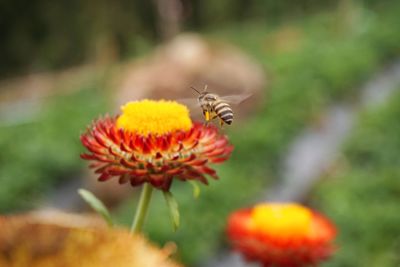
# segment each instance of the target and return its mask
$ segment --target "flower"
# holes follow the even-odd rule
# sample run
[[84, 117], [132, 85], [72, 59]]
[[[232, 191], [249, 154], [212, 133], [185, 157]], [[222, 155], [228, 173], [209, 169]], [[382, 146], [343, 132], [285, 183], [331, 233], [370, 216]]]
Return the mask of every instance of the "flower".
[[141, 235], [132, 235], [124, 229], [113, 229], [107, 228], [101, 223], [100, 219], [92, 216], [64, 213], [56, 211], [41, 211], [37, 212], [18, 215], [0, 216], [0, 266], [57, 267], [61, 266], [68, 267], [83, 266], [88, 267], [104, 266], [137, 267], [147, 266], [152, 267], [183, 267], [176, 262], [169, 258], [174, 251], [173, 245], [160, 248], [151, 243]]
[[228, 159], [233, 149], [226, 136], [219, 134], [217, 128], [213, 126], [205, 126], [200, 123], [193, 123], [190, 118], [188, 109], [183, 105], [173, 101], [162, 101], [143, 100], [135, 102], [130, 102], [123, 106], [121, 115], [113, 118], [107, 116], [94, 121], [85, 133], [81, 135], [81, 141], [90, 153], [81, 154], [81, 158], [93, 161], [92, 167], [99, 176], [99, 181], [105, 181], [113, 177], [118, 177], [121, 184], [129, 181], [133, 187], [144, 183], [148, 183], [157, 188], [168, 191], [174, 178], [182, 180], [197, 180], [203, 183], [208, 184], [205, 174], [218, 179], [215, 171], [207, 165], [211, 163], [219, 163]]
[[242, 253], [248, 260], [261, 262], [263, 266], [294, 267], [307, 266], [315, 264], [329, 257], [335, 251], [332, 242], [336, 235], [336, 230], [334, 226], [327, 218], [316, 212], [298, 204], [292, 203], [266, 203], [257, 205], [252, 208], [239, 210], [231, 214], [228, 220], [227, 231], [228, 236], [234, 248]]

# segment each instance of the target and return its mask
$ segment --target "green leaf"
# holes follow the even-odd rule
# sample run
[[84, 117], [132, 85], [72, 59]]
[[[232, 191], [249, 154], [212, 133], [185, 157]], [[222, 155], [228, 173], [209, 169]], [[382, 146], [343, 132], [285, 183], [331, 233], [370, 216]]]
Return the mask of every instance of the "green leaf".
[[163, 191], [164, 197], [167, 203], [172, 221], [174, 231], [176, 231], [178, 229], [180, 220], [180, 216], [177, 202], [176, 201], [171, 192], [169, 192]]
[[87, 204], [91, 206], [96, 212], [100, 214], [110, 227], [114, 226], [113, 225], [113, 222], [109, 212], [105, 205], [92, 193], [91, 192], [84, 189], [79, 189], [78, 192], [80, 196], [84, 199]]
[[199, 186], [195, 181], [189, 180], [190, 183], [193, 187], [193, 194], [194, 198], [196, 198], [197, 199], [200, 195], [200, 188]]

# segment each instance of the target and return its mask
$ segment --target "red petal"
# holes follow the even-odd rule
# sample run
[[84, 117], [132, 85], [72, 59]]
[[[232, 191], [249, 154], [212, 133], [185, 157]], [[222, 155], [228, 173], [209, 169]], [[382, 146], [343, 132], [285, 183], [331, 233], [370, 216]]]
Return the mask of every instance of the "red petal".
[[136, 186], [140, 185], [145, 182], [145, 179], [143, 177], [139, 176], [140, 177], [132, 176], [130, 178], [130, 182], [132, 186]]
[[104, 147], [107, 147], [107, 144], [105, 140], [104, 141], [104, 136], [100, 135], [99, 132], [95, 131], [94, 131], [93, 135], [98, 144], [99, 144]]
[[127, 183], [130, 179], [130, 176], [126, 174], [124, 174], [120, 176], [119, 179], [119, 184], [123, 184]]
[[98, 178], [99, 181], [104, 181], [108, 180], [111, 176], [112, 175], [108, 175], [110, 174], [104, 172], [104, 173], [101, 174]]
[[119, 140], [117, 131], [115, 127], [111, 127], [109, 130], [109, 136], [112, 141], [116, 144], [119, 144], [120, 142]]
[[126, 167], [131, 168], [136, 168], [139, 166], [135, 163], [137, 162], [132, 162], [128, 161], [124, 158], [123, 158], [121, 159], [120, 160], [120, 164], [121, 164]]
[[216, 175], [216, 171], [213, 169], [206, 166], [202, 166], [201, 169], [201, 171], [211, 176], [216, 179], [219, 177]]
[[80, 154], [80, 156], [82, 159], [89, 160], [94, 160], [97, 158], [93, 155], [89, 155], [91, 154], [82, 153], [84, 154]]

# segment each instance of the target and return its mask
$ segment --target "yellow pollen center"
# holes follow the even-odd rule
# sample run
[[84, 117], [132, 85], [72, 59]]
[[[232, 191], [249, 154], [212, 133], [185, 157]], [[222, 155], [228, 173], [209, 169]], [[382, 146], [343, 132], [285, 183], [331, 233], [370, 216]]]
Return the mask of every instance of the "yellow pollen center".
[[305, 237], [310, 231], [312, 222], [312, 212], [307, 208], [295, 203], [275, 203], [273, 204], [261, 204], [253, 208], [251, 216], [253, 221], [254, 230], [279, 238]]
[[168, 101], [162, 100], [158, 101], [148, 100], [129, 102], [121, 107], [122, 113], [118, 118], [116, 123], [117, 127], [141, 135], [146, 136], [150, 134], [155, 135], [162, 135], [179, 130], [188, 131], [192, 126], [192, 122], [189, 115], [189, 111], [187, 107], [174, 101]]

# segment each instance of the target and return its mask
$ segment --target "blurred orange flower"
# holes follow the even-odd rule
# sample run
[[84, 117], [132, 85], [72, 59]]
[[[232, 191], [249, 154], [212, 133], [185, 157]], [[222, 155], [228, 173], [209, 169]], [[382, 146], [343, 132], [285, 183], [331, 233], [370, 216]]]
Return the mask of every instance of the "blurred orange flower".
[[192, 123], [188, 110], [185, 106], [173, 101], [159, 101], [144, 100], [128, 103], [122, 107], [122, 114], [116, 118], [104, 117], [94, 122], [81, 137], [81, 141], [90, 153], [81, 154], [81, 158], [93, 161], [91, 167], [96, 169], [100, 182], [118, 176], [120, 184], [130, 182], [132, 186], [137, 186], [147, 182], [157, 188], [168, 191], [174, 177], [181, 180], [197, 180], [205, 184], [208, 184], [205, 174], [217, 179], [216, 171], [208, 166], [209, 163], [218, 163], [227, 160], [233, 149], [226, 136], [218, 134], [218, 128], [211, 126], [205, 126], [199, 123]]
[[101, 220], [92, 217], [51, 211], [40, 214], [31, 213], [17, 216], [0, 216], [0, 267], [75, 267], [80, 266], [91, 267], [108, 266], [131, 267], [183, 267], [170, 258], [175, 248], [172, 244], [161, 249], [152, 244], [141, 235], [131, 235], [128, 231], [121, 229], [110, 229], [101, 224]]
[[239, 251], [245, 256], [247, 260], [261, 262], [264, 267], [270, 266], [287, 267], [297, 267], [314, 265], [328, 258], [334, 251], [333, 240], [336, 235], [336, 230], [334, 226], [328, 219], [314, 211], [298, 204], [292, 203], [266, 203], [257, 205], [250, 209], [239, 210], [231, 214], [228, 220], [227, 231], [228, 236], [234, 248]]

